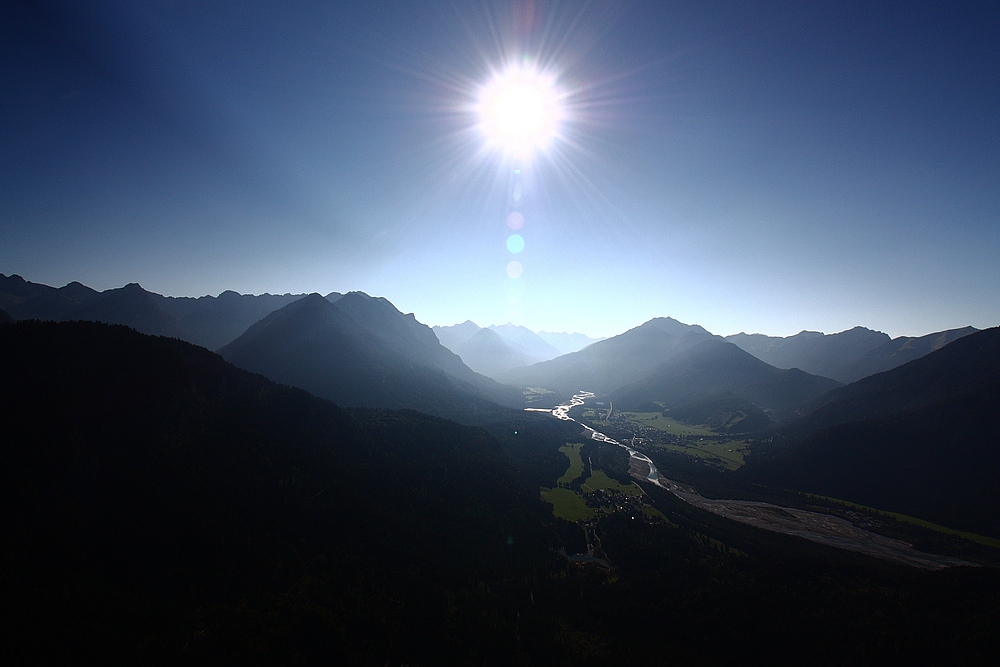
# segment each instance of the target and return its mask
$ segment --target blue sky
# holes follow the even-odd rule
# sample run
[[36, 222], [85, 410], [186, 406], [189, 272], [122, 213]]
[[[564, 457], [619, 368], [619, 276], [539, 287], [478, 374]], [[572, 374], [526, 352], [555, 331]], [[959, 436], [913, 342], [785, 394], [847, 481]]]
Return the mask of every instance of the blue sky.
[[[785, 336], [806, 329], [836, 332], [859, 324], [897, 336], [1000, 323], [1000, 12], [995, 3], [761, 2], [225, 2], [153, 1], [14, 2], [0, 10], [3, 66], [0, 70], [0, 272], [56, 286], [76, 279], [99, 290], [134, 282], [167, 295], [357, 291], [385, 297], [426, 324], [513, 322], [538, 329], [613, 335], [655, 316], [670, 316], [723, 335], [743, 331]], [[490, 147], [477, 130], [476, 94], [493, 73], [516, 61], [555, 75], [567, 115], [549, 149], [518, 160]], [[514, 211], [525, 221], [516, 231], [507, 222]], [[521, 263], [519, 278], [507, 274], [510, 261]]]

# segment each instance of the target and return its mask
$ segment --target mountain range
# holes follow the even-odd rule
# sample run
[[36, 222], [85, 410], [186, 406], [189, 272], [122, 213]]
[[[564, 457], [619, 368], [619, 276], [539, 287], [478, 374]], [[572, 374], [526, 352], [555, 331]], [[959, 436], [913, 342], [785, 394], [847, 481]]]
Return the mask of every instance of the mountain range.
[[[135, 663], [320, 662], [335, 654], [350, 663], [435, 664], [633, 664], [662, 658], [649, 633], [665, 632], [680, 662], [791, 661], [820, 646], [831, 662], [891, 662], [896, 658], [981, 662], [995, 652], [1000, 579], [992, 566], [926, 574], [774, 535], [692, 509], [663, 489], [643, 483], [643, 507], [611, 492], [631, 480], [625, 452], [581, 437], [575, 424], [521, 409], [523, 387], [547, 388], [558, 398], [588, 388], [620, 408], [652, 409], [691, 423], [710, 424], [719, 413], [740, 410], [749, 429], [747, 466], [703, 473], [750, 494], [807, 492], [905, 514], [1000, 538], [1000, 431], [994, 413], [1000, 397], [1000, 329], [956, 330], [895, 341], [861, 328], [830, 336], [800, 335], [778, 360], [823, 363], [842, 377], [852, 368], [891, 367], [848, 384], [797, 367], [781, 368], [698, 326], [658, 317], [616, 336], [538, 363], [496, 371], [509, 386], [477, 373], [441, 343], [441, 335], [383, 299], [359, 292], [252, 297], [226, 292], [216, 297], [170, 300], [133, 284], [99, 293], [75, 282], [58, 289], [0, 275], [0, 342], [6, 359], [0, 393], [5, 436], [0, 442], [9, 525], [2, 584], [18, 614], [9, 627], [26, 655], [58, 663], [89, 656]], [[611, 559], [608, 572], [561, 554], [558, 545], [586, 548], [578, 524], [554, 517], [539, 489], [571, 494], [600, 469], [617, 478], [587, 499], [629, 508], [590, 520], [586, 541]], [[467, 339], [491, 346], [512, 328], [466, 325]], [[703, 641], [705, 618], [735, 629], [729, 640]], [[582, 475], [568, 480], [567, 449], [578, 455]], [[653, 446], [649, 454], [666, 475], [673, 459]], [[183, 340], [226, 340], [217, 354]], [[130, 326], [82, 321], [32, 321], [44, 319], [125, 320]], [[775, 355], [783, 342], [750, 337], [742, 343], [767, 343]]]
[[577, 351], [599, 340], [577, 333], [564, 333], [534, 332], [524, 327], [510, 323], [482, 327], [468, 320], [460, 324], [449, 326], [434, 326], [433, 330], [443, 345], [459, 355], [470, 368], [497, 380], [511, 369], [549, 360], [564, 354]]
[[[492, 417], [499, 406], [518, 407], [524, 404], [517, 386], [551, 389], [550, 402], [586, 388], [628, 407], [675, 409], [678, 414], [702, 414], [704, 406], [736, 401], [751, 411], [763, 410], [772, 422], [791, 421], [808, 403], [846, 379], [886, 370], [928, 353], [975, 330], [969, 327], [913, 338], [890, 339], [884, 334], [860, 327], [830, 335], [807, 331], [787, 338], [740, 334], [721, 338], [696, 325], [688, 325], [669, 318], [656, 318], [617, 336], [599, 341], [579, 334], [544, 334], [562, 349], [527, 328], [509, 324], [483, 328], [469, 321], [454, 326], [429, 328], [397, 310], [389, 301], [360, 293], [317, 295], [241, 295], [228, 290], [217, 297], [183, 298], [167, 297], [146, 291], [137, 284], [99, 292], [76, 282], [57, 289], [0, 274], [0, 301], [13, 319], [79, 319], [125, 324], [145, 333], [174, 337], [218, 350], [232, 362], [345, 405], [415, 409], [473, 424]], [[764, 424], [759, 418], [743, 424]]]
[[520, 385], [547, 387], [563, 398], [584, 389], [609, 397], [625, 409], [658, 405], [657, 409], [681, 407], [726, 394], [732, 394], [773, 413], [777, 419], [788, 417], [808, 401], [839, 384], [833, 380], [809, 374], [797, 369], [781, 370], [763, 362], [736, 346], [696, 325], [687, 325], [670, 318], [656, 318], [617, 336], [597, 342], [582, 350], [525, 368], [516, 368], [500, 376], [501, 380]]
[[971, 327], [939, 332], [920, 337], [899, 337], [893, 340], [886, 334], [859, 326], [839, 333], [829, 334], [813, 331], [803, 331], [791, 337], [780, 337], [742, 333], [726, 336], [726, 339], [758, 358], [779, 368], [798, 368], [811, 373], [831, 378], [846, 384], [870, 375], [890, 369], [935, 350], [960, 337], [977, 330]]
[[268, 315], [218, 352], [237, 366], [261, 373], [274, 380], [299, 387], [343, 405], [388, 408], [408, 408], [469, 423], [495, 417], [499, 406], [520, 407], [524, 402], [519, 392], [472, 371], [455, 354], [441, 346], [433, 332], [410, 315], [403, 315], [386, 300], [358, 292], [325, 297], [313, 293]]
[[1000, 535], [1000, 489], [995, 482], [1000, 475], [1000, 429], [996, 417], [996, 407], [1000, 402], [1000, 329], [994, 328], [970, 333], [933, 352], [895, 368], [833, 390], [815, 399], [805, 410], [807, 416], [783, 429], [771, 447], [759, 447], [760, 460], [753, 460], [744, 473], [766, 483], [823, 494], [992, 535]]
[[100, 321], [129, 326], [143, 333], [174, 337], [215, 350], [236, 338], [251, 325], [270, 313], [300, 298], [305, 295], [242, 295], [232, 291], [223, 292], [217, 297], [167, 297], [147, 291], [136, 283], [100, 292], [76, 282], [57, 288], [26, 281], [18, 275], [6, 276], [0, 273], [0, 304], [14, 320], [33, 319], [58, 321], [79, 320]]

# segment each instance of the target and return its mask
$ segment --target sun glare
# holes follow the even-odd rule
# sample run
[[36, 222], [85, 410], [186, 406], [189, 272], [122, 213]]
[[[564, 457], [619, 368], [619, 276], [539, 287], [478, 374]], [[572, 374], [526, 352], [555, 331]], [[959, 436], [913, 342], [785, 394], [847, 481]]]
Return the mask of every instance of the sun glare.
[[509, 69], [495, 76], [480, 92], [477, 108], [480, 120], [480, 128], [488, 143], [515, 157], [526, 157], [538, 150], [544, 150], [558, 134], [564, 115], [560, 92], [555, 83], [555, 77], [537, 71], [525, 65], [521, 65]]

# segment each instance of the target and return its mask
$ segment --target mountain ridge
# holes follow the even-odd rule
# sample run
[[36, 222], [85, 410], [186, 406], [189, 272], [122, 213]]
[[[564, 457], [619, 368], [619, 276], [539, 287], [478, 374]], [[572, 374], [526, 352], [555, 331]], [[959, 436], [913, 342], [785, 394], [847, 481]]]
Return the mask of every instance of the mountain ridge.
[[1000, 327], [971, 333], [908, 363], [830, 391], [813, 401], [806, 416], [782, 430], [776, 444], [757, 446], [743, 474], [761, 482], [840, 498], [1000, 538], [1000, 493], [994, 480], [1000, 475], [1000, 429], [995, 414], [1000, 398]]

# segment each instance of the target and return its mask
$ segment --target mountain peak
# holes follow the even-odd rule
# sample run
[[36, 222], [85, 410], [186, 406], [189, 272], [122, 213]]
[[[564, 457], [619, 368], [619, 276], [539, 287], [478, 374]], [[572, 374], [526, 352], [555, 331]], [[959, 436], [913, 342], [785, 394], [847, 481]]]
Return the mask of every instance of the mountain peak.
[[699, 325], [695, 324], [689, 325], [670, 317], [657, 317], [649, 320], [641, 326], [644, 327], [648, 326], [655, 328], [672, 335], [680, 335], [691, 332], [710, 334], [709, 332]]

